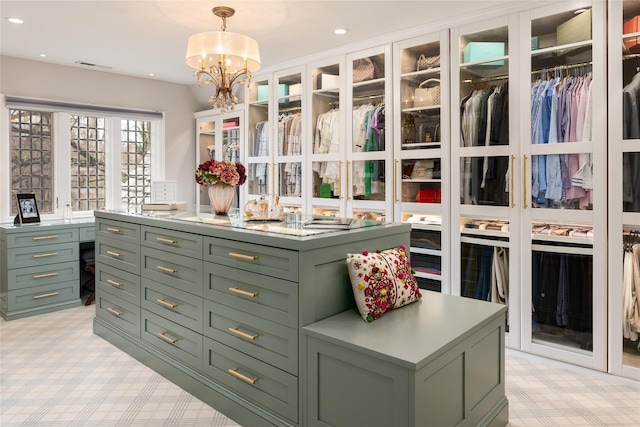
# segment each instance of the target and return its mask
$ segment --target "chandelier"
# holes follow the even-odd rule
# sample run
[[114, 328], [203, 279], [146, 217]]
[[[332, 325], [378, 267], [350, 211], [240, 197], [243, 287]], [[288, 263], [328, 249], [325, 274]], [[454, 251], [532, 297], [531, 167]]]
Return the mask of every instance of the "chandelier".
[[239, 99], [234, 94], [235, 89], [244, 84], [249, 85], [254, 72], [260, 68], [260, 59], [257, 41], [249, 37], [241, 34], [226, 31], [226, 19], [234, 15], [235, 10], [225, 6], [219, 6], [212, 9], [214, 15], [222, 19], [221, 31], [213, 31], [197, 33], [189, 37], [186, 58], [186, 64], [195, 69], [194, 74], [197, 78], [198, 84], [213, 84], [216, 90], [209, 100], [213, 105], [214, 109], [218, 108], [223, 112], [233, 110]]

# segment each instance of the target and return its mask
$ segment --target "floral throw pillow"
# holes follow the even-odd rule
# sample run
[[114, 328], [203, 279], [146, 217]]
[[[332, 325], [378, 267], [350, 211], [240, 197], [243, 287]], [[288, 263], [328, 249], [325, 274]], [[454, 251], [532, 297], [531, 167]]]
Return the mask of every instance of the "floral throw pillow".
[[347, 254], [347, 261], [349, 275], [358, 309], [363, 319], [367, 322], [371, 322], [391, 310], [419, 300], [421, 293], [409, 262], [404, 245], [397, 248], [371, 253], [364, 251], [360, 254]]

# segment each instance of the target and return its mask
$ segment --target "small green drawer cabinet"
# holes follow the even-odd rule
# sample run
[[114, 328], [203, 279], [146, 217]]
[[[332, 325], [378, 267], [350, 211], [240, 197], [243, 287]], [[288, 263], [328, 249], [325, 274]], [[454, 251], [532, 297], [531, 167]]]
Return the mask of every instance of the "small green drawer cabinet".
[[0, 314], [6, 321], [78, 306], [81, 304], [80, 295], [80, 243], [94, 240], [94, 226], [92, 220], [79, 220], [70, 222], [52, 221], [22, 226], [10, 224], [0, 224]]

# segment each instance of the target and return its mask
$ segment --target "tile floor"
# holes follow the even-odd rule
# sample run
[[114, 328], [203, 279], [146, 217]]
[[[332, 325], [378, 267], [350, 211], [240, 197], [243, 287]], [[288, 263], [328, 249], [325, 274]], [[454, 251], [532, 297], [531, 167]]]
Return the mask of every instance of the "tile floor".
[[[7, 322], [0, 320], [0, 425], [4, 427], [33, 426], [83, 426], [100, 427], [133, 426], [208, 426], [227, 427], [239, 425], [208, 406], [92, 333], [92, 320], [96, 306], [83, 307]], [[538, 426], [640, 426], [640, 383], [561, 364], [507, 350], [506, 383], [511, 427]]]

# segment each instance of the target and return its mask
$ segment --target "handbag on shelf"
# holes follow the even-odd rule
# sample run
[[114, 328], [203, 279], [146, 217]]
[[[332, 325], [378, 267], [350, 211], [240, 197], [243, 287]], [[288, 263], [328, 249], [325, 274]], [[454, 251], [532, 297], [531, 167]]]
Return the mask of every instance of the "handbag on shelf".
[[433, 56], [427, 57], [423, 54], [421, 54], [416, 61], [416, 71], [427, 70], [425, 69], [435, 68], [440, 66], [440, 54]]
[[433, 169], [435, 164], [433, 160], [417, 160], [413, 166], [410, 175], [410, 179], [433, 179]]
[[[414, 98], [414, 107], [427, 107], [439, 105], [441, 100], [440, 91], [440, 80], [436, 78], [431, 78], [422, 82], [419, 87], [415, 89]], [[425, 85], [432, 84], [437, 84], [438, 85], [422, 87]]]
[[354, 60], [353, 65], [353, 82], [356, 83], [368, 80], [373, 80], [375, 73], [375, 68], [373, 62], [370, 58], [363, 58]]

